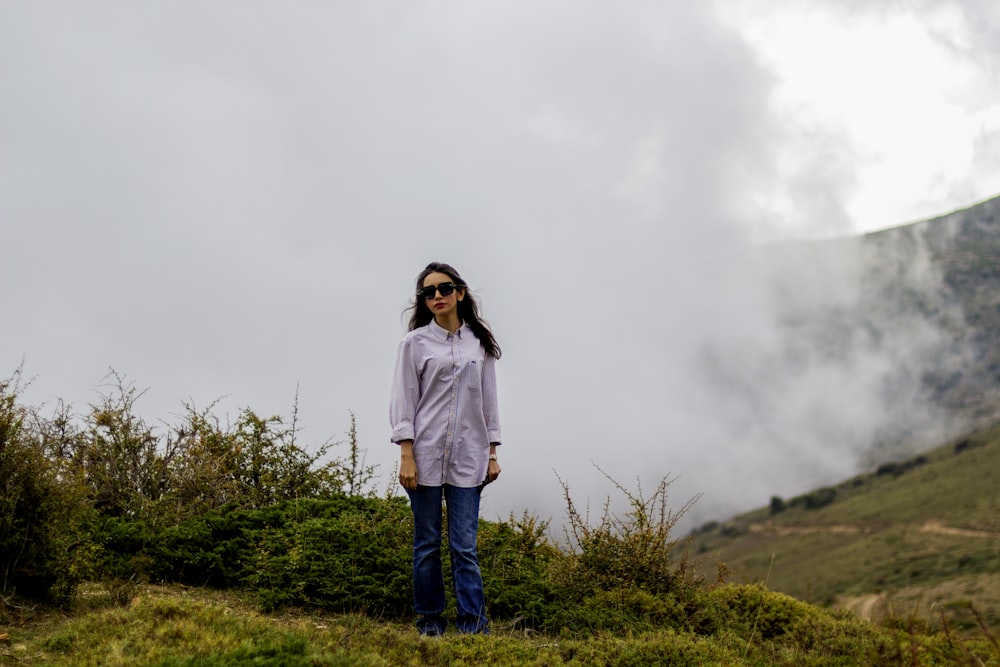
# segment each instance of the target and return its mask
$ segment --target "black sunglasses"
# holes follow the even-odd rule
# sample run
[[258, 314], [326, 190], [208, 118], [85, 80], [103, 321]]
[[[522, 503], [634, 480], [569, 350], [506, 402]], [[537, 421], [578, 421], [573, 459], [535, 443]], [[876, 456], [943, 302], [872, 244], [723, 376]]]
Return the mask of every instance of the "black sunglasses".
[[417, 294], [425, 300], [429, 300], [434, 298], [436, 292], [440, 292], [442, 297], [446, 297], [452, 294], [458, 287], [457, 285], [452, 282], [445, 282], [436, 286], [432, 285], [423, 287]]

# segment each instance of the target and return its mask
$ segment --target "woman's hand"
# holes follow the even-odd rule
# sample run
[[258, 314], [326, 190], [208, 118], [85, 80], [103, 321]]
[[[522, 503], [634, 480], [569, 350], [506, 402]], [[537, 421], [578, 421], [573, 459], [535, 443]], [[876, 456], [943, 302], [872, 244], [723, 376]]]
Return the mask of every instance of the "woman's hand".
[[498, 461], [494, 460], [490, 460], [489, 462], [487, 474], [487, 483], [491, 483], [497, 479], [501, 471]]
[[491, 443], [490, 444], [488, 469], [485, 483], [489, 484], [497, 479], [501, 471], [501, 469], [497, 460], [497, 443]]
[[406, 440], [399, 443], [401, 451], [401, 457], [399, 471], [399, 482], [407, 491], [416, 491], [418, 482], [417, 477], [417, 470], [414, 458], [412, 452], [412, 440]]

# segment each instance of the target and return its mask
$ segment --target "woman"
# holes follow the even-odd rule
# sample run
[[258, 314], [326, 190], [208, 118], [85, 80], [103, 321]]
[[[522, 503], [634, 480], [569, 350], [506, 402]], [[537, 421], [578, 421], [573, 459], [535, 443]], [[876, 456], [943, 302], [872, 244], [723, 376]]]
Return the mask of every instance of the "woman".
[[390, 408], [393, 441], [400, 446], [399, 480], [409, 495], [414, 522], [413, 555], [414, 603], [420, 634], [438, 637], [447, 627], [441, 556], [442, 530], [442, 498], [447, 506], [449, 550], [457, 609], [456, 627], [462, 633], [489, 633], [477, 548], [477, 534], [480, 494], [484, 485], [495, 480], [501, 471], [496, 453], [500, 438], [494, 363], [502, 353], [491, 331], [479, 316], [477, 305], [466, 283], [452, 266], [432, 262], [417, 276], [415, 300], [407, 334], [399, 345]]

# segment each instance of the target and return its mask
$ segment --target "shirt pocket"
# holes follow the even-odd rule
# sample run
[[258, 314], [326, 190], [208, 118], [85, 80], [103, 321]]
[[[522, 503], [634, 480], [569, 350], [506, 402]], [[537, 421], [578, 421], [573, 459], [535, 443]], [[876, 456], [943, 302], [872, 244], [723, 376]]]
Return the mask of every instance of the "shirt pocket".
[[480, 393], [482, 388], [482, 364], [481, 360], [471, 359], [465, 366], [463, 374], [464, 376], [464, 386], [471, 392]]

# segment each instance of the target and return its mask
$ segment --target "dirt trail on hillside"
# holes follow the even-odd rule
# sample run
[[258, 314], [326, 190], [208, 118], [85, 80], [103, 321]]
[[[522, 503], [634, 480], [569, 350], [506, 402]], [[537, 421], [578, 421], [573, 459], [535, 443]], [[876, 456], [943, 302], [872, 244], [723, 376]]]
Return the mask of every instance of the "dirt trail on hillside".
[[886, 598], [885, 594], [868, 594], [850, 598], [844, 598], [840, 600], [835, 604], [835, 608], [843, 609], [854, 613], [860, 618], [865, 620], [872, 621], [885, 614], [885, 602]]
[[983, 531], [964, 529], [946, 526], [940, 520], [928, 520], [922, 526], [920, 530], [924, 532], [947, 535], [982, 538], [995, 538], [1000, 537], [1000, 534]]
[[812, 526], [776, 526], [769, 524], [753, 523], [748, 526], [749, 532], [758, 533], [771, 534], [779, 536], [794, 535], [803, 535], [819, 533], [846, 534], [855, 534], [861, 532], [869, 532], [869, 529], [856, 526], [848, 525]]
[[[752, 523], [747, 526], [748, 532], [779, 536], [815, 534], [819, 533], [842, 534], [872, 533], [872, 528], [844, 524], [824, 526], [776, 526], [768, 522], [766, 523]], [[992, 532], [958, 528], [945, 525], [941, 520], [928, 520], [918, 529], [922, 532], [953, 536], [977, 538], [1000, 538], [1000, 534]]]

